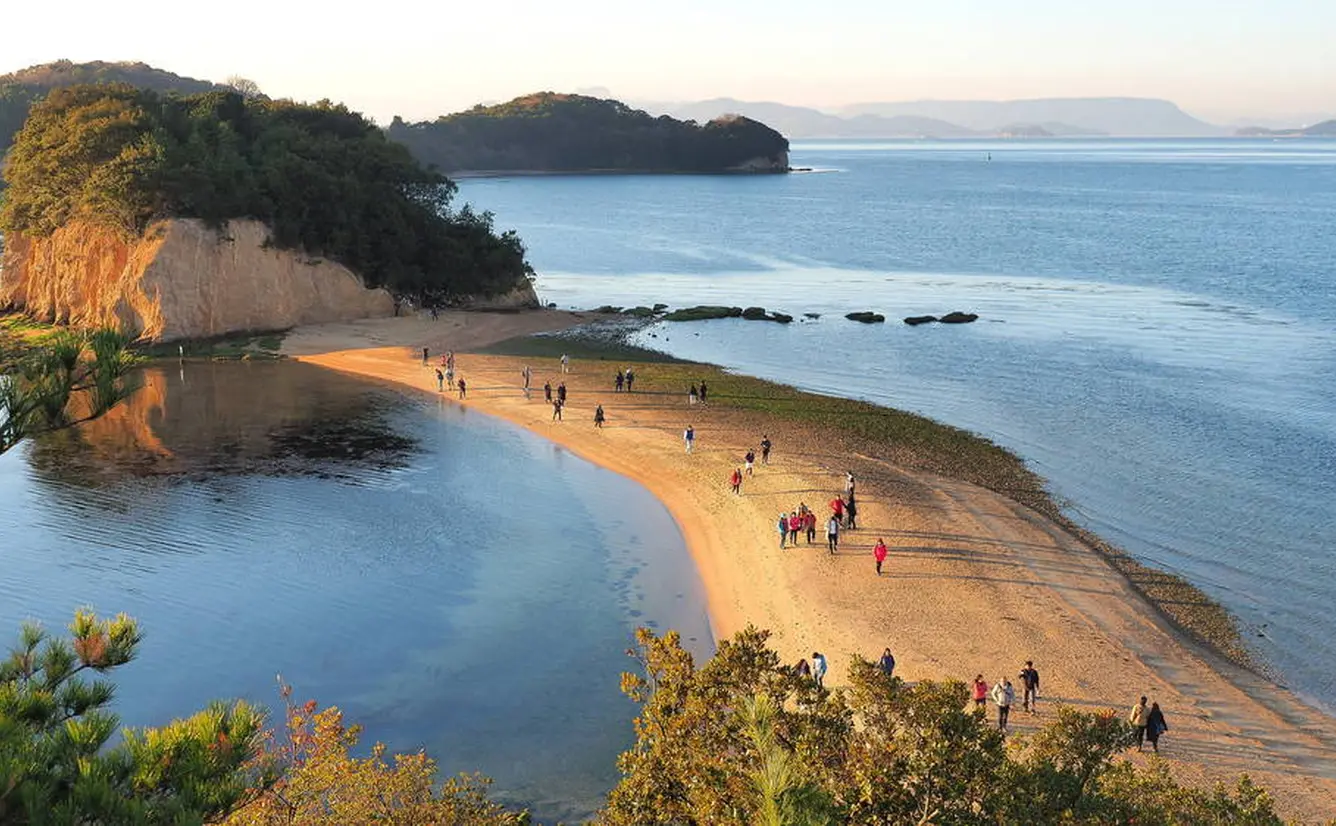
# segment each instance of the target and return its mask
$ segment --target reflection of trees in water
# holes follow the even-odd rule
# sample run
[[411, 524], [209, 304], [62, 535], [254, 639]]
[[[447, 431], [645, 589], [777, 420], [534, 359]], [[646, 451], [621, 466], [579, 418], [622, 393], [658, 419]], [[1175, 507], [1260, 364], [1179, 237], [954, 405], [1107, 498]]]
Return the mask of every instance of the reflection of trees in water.
[[224, 475], [312, 475], [354, 480], [365, 473], [405, 467], [418, 446], [417, 440], [394, 430], [389, 418], [403, 403], [388, 391], [322, 369], [294, 363], [189, 362], [179, 366], [151, 366], [143, 369], [141, 387], [131, 398], [100, 420], [37, 440], [26, 454], [37, 478], [68, 484], [95, 485], [127, 476], [179, 475], [202, 478]]

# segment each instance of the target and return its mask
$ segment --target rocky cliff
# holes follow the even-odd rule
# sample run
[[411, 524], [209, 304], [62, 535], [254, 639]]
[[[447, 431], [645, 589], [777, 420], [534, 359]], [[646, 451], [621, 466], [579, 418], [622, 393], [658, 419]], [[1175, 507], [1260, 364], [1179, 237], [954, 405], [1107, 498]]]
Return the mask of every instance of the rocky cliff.
[[92, 224], [73, 222], [46, 238], [7, 237], [0, 277], [0, 305], [17, 305], [39, 318], [81, 326], [123, 326], [147, 339], [168, 340], [216, 336], [239, 331], [276, 330], [306, 324], [393, 315], [395, 302], [385, 290], [367, 290], [355, 273], [337, 263], [267, 246], [268, 230], [256, 221], [235, 221], [216, 232], [193, 220], [171, 220], [154, 223], [139, 241], [127, 242], [113, 231]]

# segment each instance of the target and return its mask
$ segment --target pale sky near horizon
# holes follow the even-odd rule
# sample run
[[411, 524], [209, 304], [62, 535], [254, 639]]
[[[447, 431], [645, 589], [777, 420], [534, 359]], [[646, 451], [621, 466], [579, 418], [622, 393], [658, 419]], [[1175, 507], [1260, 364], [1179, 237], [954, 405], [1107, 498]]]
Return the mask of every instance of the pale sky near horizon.
[[829, 0], [822, 4], [772, 0], [686, 0], [659, 4], [586, 0], [427, 4], [397, 0], [363, 3], [238, 0], [212, 6], [154, 3], [126, 7], [97, 0], [69, 0], [55, 8], [25, 0], [7, 0], [0, 46], [0, 73], [55, 60], [140, 60], [176, 73], [220, 82], [233, 73], [253, 79], [271, 96], [310, 100], [331, 97], [386, 123], [397, 113], [413, 121], [534, 91], [605, 87], [621, 99], [671, 101], [726, 97], [824, 107], [860, 102], [925, 99], [1000, 99], [1067, 96], [1138, 96], [1168, 98], [1199, 117], [1223, 123], [1241, 117], [1336, 116], [1336, 0]]

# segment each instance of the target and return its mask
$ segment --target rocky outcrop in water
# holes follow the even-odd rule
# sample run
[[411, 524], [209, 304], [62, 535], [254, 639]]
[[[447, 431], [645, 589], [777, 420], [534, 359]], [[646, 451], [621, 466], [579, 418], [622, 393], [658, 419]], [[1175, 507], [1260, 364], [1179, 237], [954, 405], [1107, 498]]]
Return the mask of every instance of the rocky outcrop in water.
[[[154, 341], [211, 337], [242, 331], [280, 330], [299, 325], [394, 315], [394, 300], [387, 291], [366, 289], [357, 275], [336, 262], [267, 246], [268, 231], [256, 221], [233, 221], [217, 232], [194, 220], [168, 220], [152, 224], [141, 239], [128, 241], [112, 230], [90, 223], [72, 222], [45, 238], [7, 237], [0, 277], [0, 305], [12, 304], [41, 319], [85, 327], [120, 326]], [[527, 294], [513, 300], [538, 303], [529, 286]]]
[[853, 312], [846, 314], [845, 318], [851, 320], [866, 324], [881, 323], [885, 322], [885, 316], [881, 314], [869, 311], [861, 311], [859, 312]]

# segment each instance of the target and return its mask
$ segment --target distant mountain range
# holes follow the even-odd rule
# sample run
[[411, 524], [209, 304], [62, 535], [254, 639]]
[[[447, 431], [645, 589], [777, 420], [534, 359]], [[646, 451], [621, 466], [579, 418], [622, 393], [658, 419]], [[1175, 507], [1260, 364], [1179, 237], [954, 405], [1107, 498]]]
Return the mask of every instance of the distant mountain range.
[[1237, 130], [1235, 134], [1242, 137], [1336, 137], [1336, 118], [1305, 127], [1286, 129], [1272, 129], [1260, 127], [1247, 127]]
[[1122, 136], [1127, 137], [1212, 137], [1229, 135], [1229, 130], [1196, 119], [1169, 101], [1138, 98], [1061, 98], [1008, 101], [923, 101], [857, 104], [829, 111], [776, 103], [739, 101], [728, 97], [699, 102], [674, 104], [642, 104], [646, 109], [702, 122], [726, 113], [741, 114], [764, 122], [791, 138], [858, 138], [929, 137], [933, 138]]

